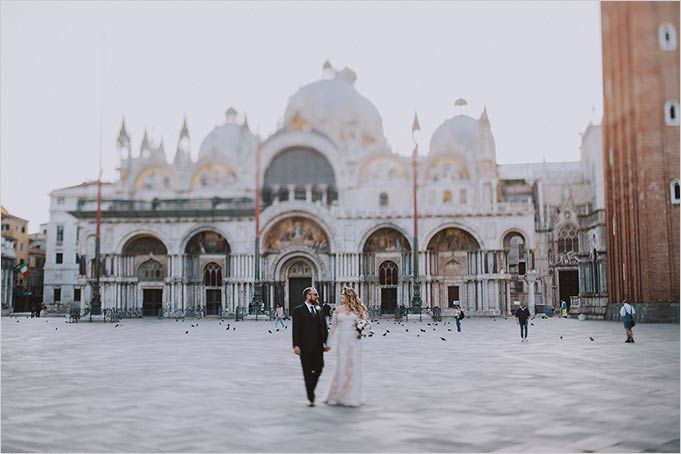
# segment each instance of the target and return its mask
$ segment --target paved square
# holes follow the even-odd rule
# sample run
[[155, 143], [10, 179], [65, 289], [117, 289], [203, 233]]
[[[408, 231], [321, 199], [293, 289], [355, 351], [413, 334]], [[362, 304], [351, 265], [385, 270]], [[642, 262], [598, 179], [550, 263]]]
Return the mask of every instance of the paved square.
[[513, 319], [464, 319], [462, 333], [456, 333], [453, 324], [406, 323], [404, 327], [386, 319], [374, 326], [375, 336], [365, 340], [364, 375], [368, 404], [358, 409], [327, 407], [323, 401], [336, 360], [331, 351], [317, 389], [319, 406], [308, 409], [299, 361], [291, 352], [290, 330], [274, 331], [270, 322], [199, 320], [123, 320], [117, 328], [112, 324], [67, 324], [59, 318], [22, 319], [2, 318], [2, 452], [406, 452], [421, 451], [456, 452], [501, 451], [524, 452], [630, 452], [679, 450], [679, 325], [639, 325], [635, 328], [636, 344], [625, 344], [621, 323], [559, 319], [534, 320], [529, 332], [529, 343], [522, 345]]

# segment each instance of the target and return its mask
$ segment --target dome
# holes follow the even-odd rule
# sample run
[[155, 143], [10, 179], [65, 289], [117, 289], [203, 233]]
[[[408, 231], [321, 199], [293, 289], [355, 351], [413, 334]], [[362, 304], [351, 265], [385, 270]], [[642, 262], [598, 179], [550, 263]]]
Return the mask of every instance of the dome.
[[317, 81], [302, 88], [291, 97], [285, 113], [285, 125], [290, 126], [302, 122], [335, 138], [352, 138], [357, 127], [361, 131], [362, 137], [357, 137], [369, 143], [383, 140], [383, 129], [381, 117], [377, 109], [370, 101], [355, 90], [354, 85], [356, 74], [351, 70], [347, 68], [341, 71], [335, 71], [325, 66], [326, 71], [333, 74], [332, 78]]
[[458, 115], [446, 121], [436, 129], [431, 138], [430, 145], [430, 153], [450, 152], [456, 149], [466, 149], [479, 143], [481, 136], [480, 123], [478, 120], [466, 115]]
[[199, 150], [199, 160], [206, 159], [215, 159], [226, 156], [239, 154], [244, 144], [244, 139], [253, 137], [246, 123], [239, 125], [235, 122], [236, 118], [236, 111], [231, 108], [226, 112], [227, 120], [224, 124], [213, 129], [203, 141]]

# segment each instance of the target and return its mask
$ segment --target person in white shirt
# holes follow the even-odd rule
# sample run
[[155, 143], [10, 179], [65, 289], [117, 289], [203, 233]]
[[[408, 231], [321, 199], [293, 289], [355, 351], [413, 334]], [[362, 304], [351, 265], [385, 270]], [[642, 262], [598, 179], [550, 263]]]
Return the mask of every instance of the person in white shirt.
[[634, 315], [636, 312], [633, 306], [626, 302], [626, 296], [624, 302], [620, 310], [620, 314], [623, 318], [624, 323], [624, 327], [626, 331], [627, 339], [624, 343], [634, 343], [634, 341], [632, 329], [635, 323], [634, 319]]

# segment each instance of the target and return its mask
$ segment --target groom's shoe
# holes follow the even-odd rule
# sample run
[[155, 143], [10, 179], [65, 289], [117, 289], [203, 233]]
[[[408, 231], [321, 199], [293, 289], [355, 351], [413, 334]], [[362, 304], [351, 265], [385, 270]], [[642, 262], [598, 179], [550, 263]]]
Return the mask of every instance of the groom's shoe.
[[310, 404], [309, 402], [308, 407], [315, 407], [314, 401], [310, 401]]

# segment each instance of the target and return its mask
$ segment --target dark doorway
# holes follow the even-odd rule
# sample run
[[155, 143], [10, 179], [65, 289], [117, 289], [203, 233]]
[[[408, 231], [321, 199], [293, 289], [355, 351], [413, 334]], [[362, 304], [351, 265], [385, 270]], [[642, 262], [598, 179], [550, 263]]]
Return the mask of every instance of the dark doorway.
[[559, 271], [559, 293], [560, 297], [559, 306], [561, 301], [566, 301], [568, 305], [568, 311], [570, 307], [570, 296], [578, 296], [579, 292], [578, 271], [574, 270], [569, 271]]
[[221, 306], [221, 289], [206, 289], [206, 315], [218, 315], [218, 310]]
[[163, 289], [143, 289], [143, 316], [158, 316], [160, 311], [162, 307], [162, 299]]
[[308, 287], [312, 287], [312, 278], [308, 277], [290, 277], [289, 280], [289, 291], [288, 298], [289, 310], [289, 314], [291, 314], [293, 309], [299, 305], [303, 304], [304, 300], [302, 293]]
[[449, 308], [454, 307], [454, 304], [460, 304], [460, 301], [459, 286], [448, 286], [448, 304]]
[[397, 288], [381, 288], [381, 314], [394, 314], [397, 303]]

